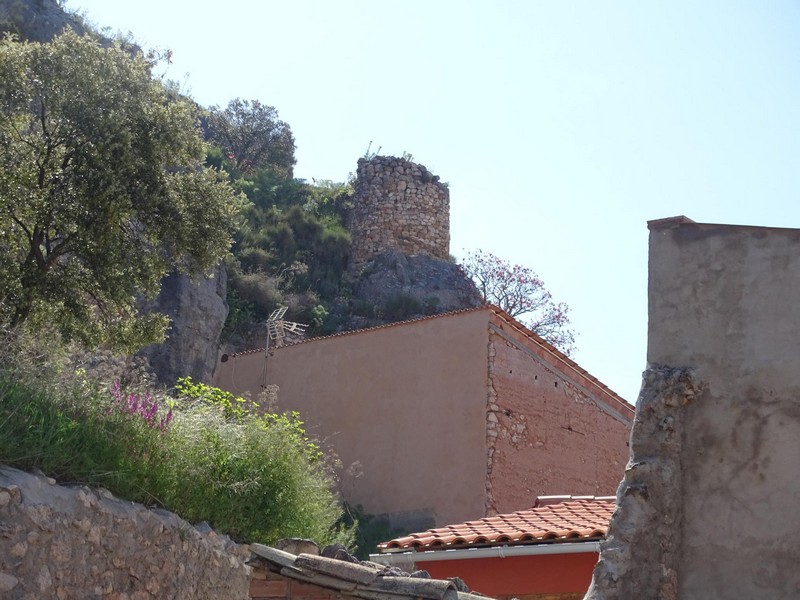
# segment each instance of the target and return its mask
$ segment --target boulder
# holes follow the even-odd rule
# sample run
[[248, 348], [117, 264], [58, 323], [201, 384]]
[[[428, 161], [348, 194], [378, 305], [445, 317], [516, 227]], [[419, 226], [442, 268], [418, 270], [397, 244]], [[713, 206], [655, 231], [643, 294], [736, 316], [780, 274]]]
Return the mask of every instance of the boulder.
[[[379, 321], [388, 322], [481, 306], [485, 304], [479, 292], [470, 279], [458, 265], [449, 261], [437, 259], [423, 254], [410, 256], [395, 250], [389, 250], [382, 253], [367, 264], [354, 284], [354, 296], [356, 304], [373, 307], [375, 318]], [[361, 323], [361, 327], [380, 323]]]
[[160, 382], [168, 386], [174, 385], [179, 377], [191, 376], [196, 381], [209, 383], [218, 359], [218, 351], [220, 336], [227, 316], [228, 308], [226, 300], [227, 274], [224, 265], [220, 265], [211, 276], [194, 279], [175, 271], [163, 280], [160, 295], [147, 309], [165, 314], [171, 319], [166, 334], [167, 338], [163, 343], [147, 346], [137, 353], [149, 360], [150, 368]]

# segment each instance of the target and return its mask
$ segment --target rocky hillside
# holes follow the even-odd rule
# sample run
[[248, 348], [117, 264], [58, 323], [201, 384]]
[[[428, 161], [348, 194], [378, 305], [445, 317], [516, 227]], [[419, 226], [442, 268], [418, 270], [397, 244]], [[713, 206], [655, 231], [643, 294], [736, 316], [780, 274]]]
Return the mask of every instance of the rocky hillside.
[[85, 33], [85, 29], [80, 19], [65, 12], [57, 0], [0, 0], [0, 27], [3, 31], [17, 35], [22, 39], [41, 42], [48, 41], [61, 32], [66, 28], [70, 28], [80, 33]]
[[[211, 148], [207, 162], [227, 172], [234, 186], [252, 202], [234, 242], [232, 258], [208, 277], [193, 281], [175, 271], [163, 280], [160, 296], [145, 309], [166, 314], [170, 320], [165, 343], [144, 348], [139, 354], [148, 360], [159, 381], [171, 387], [179, 377], [190, 375], [194, 380], [209, 381], [216, 365], [221, 343], [227, 353], [265, 345], [265, 319], [277, 306], [289, 306], [288, 319], [309, 324], [309, 335], [328, 334], [479, 305], [483, 301], [468, 277], [449, 258], [449, 190], [428, 169], [403, 158], [375, 156], [359, 159], [357, 177], [351, 185], [316, 182], [312, 185], [291, 178], [295, 145], [289, 126], [278, 119], [274, 107], [236, 99], [226, 109], [197, 107]], [[29, 41], [47, 41], [68, 27], [80, 33], [88, 31], [81, 19], [65, 12], [58, 0], [0, 0], [0, 28]], [[252, 123], [249, 131], [264, 142], [258, 158], [245, 156], [236, 145], [239, 123]]]

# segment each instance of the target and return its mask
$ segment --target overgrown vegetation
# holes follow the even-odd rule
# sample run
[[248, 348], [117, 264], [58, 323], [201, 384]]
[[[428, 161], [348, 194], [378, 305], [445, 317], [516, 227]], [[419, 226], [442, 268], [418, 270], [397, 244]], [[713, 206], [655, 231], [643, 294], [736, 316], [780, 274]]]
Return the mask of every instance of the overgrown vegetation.
[[0, 375], [0, 463], [24, 469], [39, 469], [63, 483], [79, 483], [103, 487], [119, 497], [174, 511], [192, 523], [202, 521], [240, 541], [273, 542], [283, 537], [307, 537], [324, 544], [336, 541], [350, 546], [354, 535], [338, 522], [343, 510], [333, 490], [332, 472], [318, 446], [306, 437], [298, 414], [254, 413], [255, 403], [190, 380], [181, 381], [172, 397], [117, 378], [112, 384], [65, 360], [56, 361], [49, 349], [39, 352], [35, 341], [5, 336]]
[[313, 184], [280, 176], [272, 168], [263, 168], [249, 174], [238, 174], [232, 169], [232, 183], [251, 200], [239, 231], [235, 234], [232, 255], [228, 262], [229, 289], [228, 296], [230, 311], [225, 333], [227, 340], [252, 329], [255, 323], [263, 323], [272, 310], [281, 305], [288, 306], [291, 319], [310, 324], [314, 333], [330, 331], [334, 324], [328, 320], [333, 305], [351, 294], [344, 276], [350, 252], [350, 236], [343, 224], [352, 191], [349, 185], [317, 180]]

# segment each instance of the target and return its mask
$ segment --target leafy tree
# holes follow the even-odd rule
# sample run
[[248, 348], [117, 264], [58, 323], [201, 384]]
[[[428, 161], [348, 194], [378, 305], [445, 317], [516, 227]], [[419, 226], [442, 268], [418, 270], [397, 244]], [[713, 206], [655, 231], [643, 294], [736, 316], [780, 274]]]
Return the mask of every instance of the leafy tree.
[[216, 170], [201, 167], [206, 153], [194, 106], [168, 90], [150, 74], [157, 59], [113, 45], [107, 48], [69, 31], [48, 44], [19, 42], [7, 36], [0, 45], [0, 322], [10, 324], [55, 322], [63, 335], [91, 344], [109, 342], [126, 350], [161, 338], [166, 321], [164, 316], [139, 314], [138, 300], [156, 295], [161, 278], [175, 265], [192, 275], [208, 269], [227, 253], [241, 201], [230, 185], [220, 179]]
[[228, 165], [237, 173], [254, 173], [260, 169], [269, 169], [284, 177], [291, 177], [295, 159], [295, 142], [289, 125], [278, 119], [278, 113], [274, 107], [263, 105], [257, 100], [248, 101], [237, 98], [229, 102], [227, 108], [223, 109], [216, 106], [209, 109], [208, 122], [209, 141], [221, 149]]
[[512, 264], [488, 252], [477, 250], [468, 254], [461, 266], [477, 287], [486, 302], [496, 305], [515, 318], [528, 316], [519, 320], [533, 331], [568, 355], [574, 350], [574, 334], [569, 328], [569, 308], [564, 302], [556, 303], [542, 281], [532, 269], [516, 264]]

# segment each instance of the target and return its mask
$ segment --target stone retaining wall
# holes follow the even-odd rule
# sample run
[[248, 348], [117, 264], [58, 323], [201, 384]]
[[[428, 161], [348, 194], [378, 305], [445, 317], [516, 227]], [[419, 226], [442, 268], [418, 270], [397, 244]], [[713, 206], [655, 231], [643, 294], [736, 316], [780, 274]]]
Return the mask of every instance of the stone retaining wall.
[[239, 546], [209, 530], [201, 531], [171, 512], [146, 508], [85, 487], [64, 487], [55, 485], [55, 480], [0, 466], [0, 597], [11, 600], [60, 599], [146, 600], [159, 598], [228, 599], [248, 599], [250, 572], [245, 562], [251, 554], [246, 546]]
[[442, 260], [449, 260], [449, 189], [423, 166], [397, 157], [377, 156], [369, 160], [361, 158], [358, 162], [356, 188], [353, 204], [348, 220], [348, 225], [353, 241], [350, 268], [356, 271], [367, 262], [386, 250], [396, 250], [411, 256], [423, 254]]

